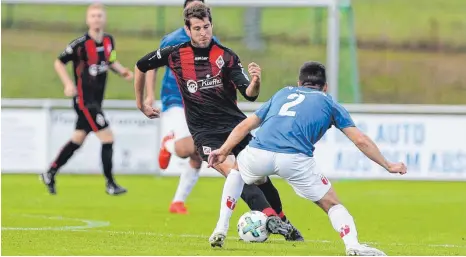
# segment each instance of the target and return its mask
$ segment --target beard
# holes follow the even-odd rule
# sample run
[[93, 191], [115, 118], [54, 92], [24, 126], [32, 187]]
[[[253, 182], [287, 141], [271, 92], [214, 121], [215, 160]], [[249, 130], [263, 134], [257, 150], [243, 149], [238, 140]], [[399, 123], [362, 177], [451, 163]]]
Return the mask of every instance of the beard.
[[211, 39], [207, 41], [197, 41], [193, 39], [191, 39], [192, 45], [198, 48], [207, 48], [210, 44], [212, 40], [213, 39]]

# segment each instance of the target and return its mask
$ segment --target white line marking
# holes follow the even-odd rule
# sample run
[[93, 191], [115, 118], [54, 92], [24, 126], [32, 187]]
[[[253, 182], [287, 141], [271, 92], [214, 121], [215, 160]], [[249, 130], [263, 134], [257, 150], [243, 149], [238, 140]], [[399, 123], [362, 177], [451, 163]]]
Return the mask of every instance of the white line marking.
[[[94, 230], [79, 230], [82, 232], [90, 232], [105, 233], [116, 234], [139, 235], [143, 235], [159, 237], [176, 238], [205, 238], [206, 240], [210, 237], [207, 235], [183, 234], [165, 234], [150, 232], [123, 231]], [[443, 248], [466, 248], [466, 245], [438, 244], [420, 244], [406, 243], [408, 244], [402, 243], [388, 243], [366, 242], [361, 242], [361, 243], [374, 245], [397, 246], [416, 246], [420, 247]], [[319, 243], [334, 244], [340, 244], [340, 242], [327, 240], [313, 240], [305, 239], [305, 242]], [[284, 239], [272, 238], [267, 241], [284, 241]], [[239, 240], [239, 237], [228, 237], [227, 240]]]
[[[20, 228], [10, 227], [2, 227], [2, 230], [20, 230], [24, 231], [43, 230], [68, 231], [75, 232], [86, 232], [105, 233], [114, 234], [137, 235], [142, 235], [158, 237], [177, 238], [202, 238], [207, 240], [209, 236], [208, 235], [192, 234], [166, 234], [151, 232], [125, 231], [98, 230], [94, 230], [93, 228], [109, 226], [111, 222], [101, 221], [96, 221], [72, 218], [67, 218], [59, 216], [28, 215], [20, 215], [24, 217], [60, 220], [79, 221], [87, 224], [86, 225], [80, 226], [47, 227], [31, 228], [24, 227]], [[402, 243], [389, 243], [367, 242], [360, 242], [374, 245], [397, 246], [415, 246], [419, 247], [442, 248], [466, 248], [466, 245], [440, 244], [424, 244]], [[326, 240], [315, 240], [305, 239], [305, 242], [332, 244], [338, 244], [341, 242]], [[272, 238], [267, 241], [285, 241], [283, 239]], [[227, 240], [239, 240], [239, 237], [228, 237]]]
[[76, 221], [84, 223], [86, 225], [76, 226], [72, 226], [50, 227], [35, 227], [37, 228], [31, 227], [2, 227], [1, 230], [19, 230], [32, 231], [49, 230], [76, 231], [88, 229], [93, 228], [109, 226], [111, 222], [101, 221], [97, 221], [81, 219], [73, 218], [69, 218], [58, 216], [31, 215], [24, 214], [19, 216], [31, 218], [48, 219], [55, 220]]

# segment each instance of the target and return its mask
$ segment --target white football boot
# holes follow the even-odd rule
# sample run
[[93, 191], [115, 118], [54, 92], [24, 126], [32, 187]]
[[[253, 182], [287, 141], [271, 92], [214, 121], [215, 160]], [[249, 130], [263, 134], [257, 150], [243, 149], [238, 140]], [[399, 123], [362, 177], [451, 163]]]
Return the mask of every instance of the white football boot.
[[358, 244], [360, 245], [352, 246], [348, 247], [346, 250], [346, 255], [349, 256], [385, 256], [387, 255], [383, 252], [377, 249], [363, 244]]
[[217, 232], [213, 231], [215, 232], [210, 236], [209, 241], [212, 247], [222, 247], [226, 238], [226, 233], [222, 232]]

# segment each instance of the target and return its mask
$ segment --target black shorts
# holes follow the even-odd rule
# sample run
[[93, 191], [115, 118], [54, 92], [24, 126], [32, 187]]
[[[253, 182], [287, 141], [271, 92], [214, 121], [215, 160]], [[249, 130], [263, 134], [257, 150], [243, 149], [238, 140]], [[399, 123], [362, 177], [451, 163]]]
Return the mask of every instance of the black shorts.
[[88, 133], [93, 131], [94, 132], [107, 128], [109, 125], [100, 107], [79, 107], [78, 105], [74, 105], [74, 108], [77, 114], [78, 118], [76, 122], [75, 130], [83, 130]]
[[[230, 133], [224, 133], [214, 134], [210, 133], [205, 136], [200, 136], [194, 139], [196, 148], [203, 160], [207, 162], [210, 152], [214, 150], [219, 149], [224, 143], [227, 139]], [[248, 134], [238, 145], [233, 148], [232, 153], [236, 158], [240, 152], [248, 145], [250, 140], [252, 139], [252, 135]]]

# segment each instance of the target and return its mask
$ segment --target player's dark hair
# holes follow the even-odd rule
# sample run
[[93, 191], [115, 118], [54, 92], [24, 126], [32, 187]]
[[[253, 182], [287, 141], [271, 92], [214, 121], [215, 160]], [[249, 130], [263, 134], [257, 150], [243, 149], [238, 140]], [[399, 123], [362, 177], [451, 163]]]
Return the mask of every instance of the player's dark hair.
[[195, 1], [199, 1], [203, 3], [205, 3], [205, 1], [203, 0], [185, 0], [184, 3], [183, 8], [187, 8], [185, 7], [190, 3]]
[[210, 8], [205, 5], [205, 4], [201, 2], [197, 2], [184, 9], [184, 17], [185, 25], [189, 28], [191, 28], [190, 18], [196, 18], [202, 20], [207, 17], [212, 24], [212, 19], [211, 12]]
[[307, 62], [303, 64], [304, 65], [300, 68], [299, 77], [299, 82], [300, 80], [302, 86], [312, 87], [316, 87], [320, 89], [321, 91], [326, 83], [326, 70], [324, 65], [318, 62], [312, 61], [311, 62]]

